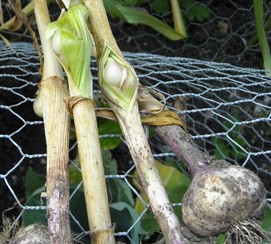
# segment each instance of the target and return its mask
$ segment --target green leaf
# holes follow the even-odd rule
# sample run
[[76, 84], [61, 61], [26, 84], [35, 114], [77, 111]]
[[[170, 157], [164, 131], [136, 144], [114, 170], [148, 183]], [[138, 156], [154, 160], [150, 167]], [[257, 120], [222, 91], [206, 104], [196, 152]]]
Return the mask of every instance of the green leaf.
[[[23, 225], [26, 226], [36, 223], [41, 223], [47, 225], [46, 210], [30, 210], [26, 209], [23, 213], [22, 218]], [[45, 192], [45, 188], [43, 187], [36, 189], [33, 193], [27, 200], [25, 204], [25, 206], [36, 206], [34, 207], [41, 206], [46, 206], [46, 202], [45, 198], [41, 198], [41, 193], [44, 192]]]
[[211, 143], [215, 146], [215, 150], [214, 152], [216, 159], [225, 159], [229, 157], [227, 142], [223, 142], [221, 139], [217, 138], [212, 138], [211, 142], [213, 142]]
[[144, 10], [136, 8], [130, 7], [121, 6], [119, 3], [111, 0], [104, 0], [105, 7], [107, 12], [108, 12], [112, 15], [124, 20], [131, 24], [143, 24], [148, 26], [160, 33], [169, 39], [173, 41], [181, 40], [182, 39], [186, 37], [183, 33], [179, 33], [173, 28], [156, 18], [151, 15]]
[[[112, 156], [110, 151], [106, 150], [102, 150], [102, 156], [105, 174], [106, 175], [116, 175], [117, 173], [117, 165], [116, 160], [112, 159]], [[69, 182], [71, 186], [74, 186], [79, 184], [82, 180], [82, 176], [81, 171], [77, 168], [80, 168], [80, 165], [79, 156], [73, 160], [75, 164], [79, 165], [77, 167], [73, 164], [70, 164], [69, 167]]]
[[[98, 129], [99, 135], [112, 134], [116, 135], [121, 134], [121, 130], [118, 123], [114, 121], [101, 119], [99, 123]], [[101, 148], [106, 150], [110, 150], [114, 149], [118, 147], [121, 141], [121, 139], [119, 138], [109, 137], [111, 138], [100, 138], [100, 142]]]
[[74, 186], [79, 184], [82, 180], [82, 175], [81, 173], [75, 165], [71, 164], [69, 166], [69, 180], [70, 186]]
[[[107, 189], [109, 201], [110, 202], [114, 203], [115, 202], [125, 202], [131, 206], [134, 206], [134, 200], [133, 195], [131, 190], [127, 184], [123, 179], [119, 178], [115, 178], [113, 179], [109, 179], [105, 182], [107, 182]], [[112, 156], [109, 150], [102, 150], [102, 154], [105, 172], [106, 175], [115, 175], [118, 173], [117, 168], [117, 164], [116, 160], [112, 159]]]
[[[73, 215], [75, 218], [85, 230], [88, 230], [89, 229], [88, 224], [88, 220], [86, 216], [87, 216], [85, 200], [84, 196], [83, 187], [81, 186], [72, 197], [70, 201], [70, 210]], [[82, 231], [78, 226], [75, 221], [71, 218], [70, 217], [71, 228], [73, 232], [77, 233], [81, 233]], [[76, 187], [71, 187], [70, 189], [70, 193], [71, 195], [74, 191]]]
[[152, 0], [150, 3], [150, 5], [151, 9], [157, 13], [158, 14], [163, 15], [169, 12], [170, 10], [170, 6], [168, 1], [154, 0]]
[[226, 238], [225, 234], [221, 234], [217, 237], [216, 242], [216, 244], [224, 244], [226, 240]]
[[127, 184], [127, 183], [122, 180], [122, 179], [111, 179], [106, 182], [108, 183], [107, 185], [108, 189], [107, 189], [109, 201], [114, 203], [117, 202], [124, 202], [130, 205], [130, 206], [134, 206], [134, 199], [131, 190]]
[[[157, 161], [155, 161], [156, 166], [159, 172], [161, 178], [164, 184], [169, 197], [170, 203], [178, 203], [182, 201], [183, 196], [191, 183], [191, 179], [184, 174], [179, 171], [174, 167], [168, 166], [161, 163]], [[160, 230], [160, 228], [152, 213], [148, 213], [143, 216], [142, 221], [142, 226], [146, 231], [151, 233]], [[140, 199], [136, 198], [135, 210], [140, 214], [145, 208]], [[133, 182], [141, 191], [140, 197], [146, 202], [148, 202], [146, 194], [136, 181]], [[181, 208], [177, 207], [175, 211], [181, 222]], [[139, 177], [136, 171], [135, 173], [135, 177]]]
[[201, 4], [195, 3], [189, 8], [188, 13], [188, 18], [192, 21], [196, 21], [201, 23], [210, 19], [212, 15], [211, 11], [205, 6], [204, 6]]
[[138, 0], [117, 0], [121, 5], [128, 6], [135, 6], [137, 4]]
[[[137, 220], [139, 216], [135, 209], [126, 203], [124, 202], [118, 202], [110, 205], [110, 209], [111, 215], [113, 221], [112, 222], [116, 223], [116, 232], [118, 232], [127, 231]], [[135, 243], [140, 243], [139, 235], [140, 235], [146, 232], [144, 230], [141, 226], [140, 222], [138, 222], [132, 229], [129, 233], [129, 234], [134, 242]]]
[[26, 199], [28, 199], [36, 189], [43, 187], [45, 184], [45, 176], [42, 175], [35, 172], [32, 168], [33, 167], [29, 167], [26, 173], [25, 178], [25, 193]]
[[104, 167], [105, 175], [113, 175], [117, 174], [117, 163], [115, 159], [112, 159], [112, 156], [110, 151], [106, 150], [102, 150], [102, 155]]
[[267, 231], [271, 231], [271, 205], [269, 204], [268, 204], [265, 211], [264, 217], [262, 221], [262, 225], [261, 225], [264, 230]]

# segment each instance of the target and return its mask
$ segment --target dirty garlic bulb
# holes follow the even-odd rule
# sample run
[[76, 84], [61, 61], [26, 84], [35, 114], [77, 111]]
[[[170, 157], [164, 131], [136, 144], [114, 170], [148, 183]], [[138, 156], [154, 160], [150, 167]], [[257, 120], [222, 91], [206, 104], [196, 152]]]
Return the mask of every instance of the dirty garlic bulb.
[[208, 167], [196, 174], [189, 188], [184, 197], [182, 206], [183, 220], [186, 226], [195, 233], [201, 236], [208, 236], [217, 235], [221, 233], [226, 232], [228, 228], [239, 221], [250, 219], [258, 219], [262, 217], [266, 203], [266, 193], [263, 185], [258, 176], [251, 171], [242, 167], [230, 165], [230, 166], [220, 168]]

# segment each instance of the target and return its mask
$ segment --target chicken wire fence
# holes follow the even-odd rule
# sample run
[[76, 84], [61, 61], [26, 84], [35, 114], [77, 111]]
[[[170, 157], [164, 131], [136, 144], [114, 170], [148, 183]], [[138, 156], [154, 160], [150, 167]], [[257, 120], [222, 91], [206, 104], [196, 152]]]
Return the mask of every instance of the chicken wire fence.
[[[240, 66], [247, 68], [262, 68], [262, 58], [256, 34], [256, 28], [253, 4], [253, 0], [245, 1], [235, 1], [203, 0], [199, 1], [189, 0], [181, 0], [180, 5], [188, 37], [180, 41], [174, 42], [170, 41], [159, 33], [144, 25], [131, 25], [117, 18], [113, 18], [109, 15], [113, 32], [122, 51], [135, 52], [144, 52], [172, 56], [191, 57], [203, 60], [225, 62]], [[170, 6], [170, 1], [162, 0], [148, 0], [139, 2], [145, 2], [139, 7], [173, 27], [172, 18], [172, 14]], [[271, 0], [264, 0], [264, 19], [266, 35], [269, 41], [271, 36]], [[7, 1], [2, 1], [3, 12], [6, 20], [14, 16], [13, 12]], [[21, 40], [32, 41], [30, 36], [23, 32], [19, 33], [12, 33], [12, 41]], [[49, 7], [52, 20], [56, 20], [59, 16], [59, 8], [51, 3]], [[8, 37], [11, 33], [3, 28], [2, 33]], [[122, 1], [126, 4], [135, 4], [136, 1]], [[35, 22], [30, 17], [30, 23], [35, 27]]]
[[[115, 18], [110, 18], [112, 30], [127, 59], [134, 67], [142, 84], [165, 95], [167, 107], [185, 117], [188, 131], [200, 149], [218, 158], [223, 158], [230, 162], [253, 170], [263, 181], [267, 190], [267, 200], [271, 202], [271, 164], [270, 160], [271, 154], [271, 81], [264, 71], [254, 68], [262, 68], [262, 57], [256, 35], [255, 20], [252, 1], [215, 1], [211, 0], [195, 1], [180, 1], [189, 38], [176, 42], [171, 42], [160, 34], [145, 26], [130, 25]], [[25, 191], [27, 169], [31, 168], [44, 175], [46, 170], [46, 147], [42, 120], [34, 114], [32, 106], [40, 77], [39, 73], [40, 63], [32, 44], [20, 41], [32, 42], [29, 34], [19, 34], [2, 31], [4, 35], [15, 42], [9, 47], [0, 42], [0, 150], [1, 154], [0, 173], [0, 209], [4, 216], [15, 216], [12, 223], [20, 222], [25, 212], [35, 213], [46, 208], [39, 202], [27, 204]], [[124, 237], [126, 241], [135, 242], [133, 232], [142, 222], [145, 216], [149, 214], [148, 206], [132, 182], [134, 167], [121, 134], [102, 134], [100, 138], [120, 138], [122, 142], [117, 150], [112, 150], [112, 158], [116, 157], [119, 170], [117, 174], [106, 174], [107, 181], [115, 180], [123, 183], [131, 190], [132, 194], [143, 202], [144, 210], [122, 229], [117, 229], [115, 234], [117, 238]], [[169, 147], [162, 142], [156, 135], [150, 135], [149, 139], [154, 156], [157, 161], [172, 164], [181, 171], [186, 174], [182, 164]], [[152, 14], [172, 26], [171, 11], [167, 8], [169, 1], [159, 1], [166, 3], [164, 11], [160, 12], [152, 6], [154, 1], [145, 1], [144, 7]], [[78, 234], [75, 240], [80, 241], [88, 234], [88, 228], [70, 211], [72, 224], [76, 225]], [[270, 25], [271, 1], [265, 0], [264, 5], [267, 37], [270, 43], [271, 30]], [[76, 155], [77, 147], [76, 141], [72, 140], [70, 144], [70, 164], [78, 168]], [[15, 14], [4, 0], [2, 6], [7, 19]], [[91, 67], [95, 83], [97, 84], [97, 72], [95, 60], [92, 60]], [[71, 193], [71, 201], [75, 199], [82, 185], [82, 181]], [[51, 8], [52, 19], [59, 17], [59, 8]], [[186, 101], [186, 107], [179, 109], [176, 105], [184, 97]], [[181, 207], [181, 201], [172, 202], [175, 210]], [[95, 93], [99, 98], [100, 92], [96, 85]], [[209, 12], [205, 17], [199, 13]], [[35, 30], [35, 22], [30, 22]]]
[[[268, 201], [271, 200], [270, 178], [271, 174], [271, 80], [263, 70], [237, 67], [229, 64], [203, 61], [177, 57], [168, 57], [151, 54], [139, 53], [125, 53], [125, 57], [134, 67], [140, 80], [141, 84], [161, 93], [165, 96], [167, 107], [181, 115], [186, 116], [187, 128], [192, 137], [201, 149], [214, 156], [224, 158], [230, 162], [250, 169], [257, 173], [263, 181], [268, 192]], [[27, 206], [24, 191], [24, 179], [27, 168], [32, 167], [45, 175], [46, 149], [42, 120], [34, 114], [32, 106], [40, 77], [39, 72], [39, 60], [32, 44], [21, 42], [8, 47], [4, 43], [0, 43], [0, 139], [1, 163], [0, 180], [1, 187], [0, 198], [2, 207], [5, 203], [11, 204], [5, 208], [12, 207], [17, 217], [15, 221], [19, 220], [25, 211], [36, 211], [46, 208], [39, 203]], [[132, 185], [130, 176], [135, 168], [127, 157], [123, 157], [122, 162], [116, 162], [127, 166], [115, 175], [106, 175], [107, 180], [115, 179], [123, 182], [128, 185], [134, 195], [140, 198], [145, 207], [144, 211], [124, 230], [116, 232], [116, 236], [123, 236], [133, 243], [130, 233], [148, 212], [148, 206], [141, 197], [139, 191]], [[161, 162], [170, 159], [180, 166], [181, 164], [171, 150], [154, 135], [150, 140], [155, 159]], [[82, 236], [86, 234], [88, 230], [84, 228], [72, 213], [71, 218], [80, 230]], [[70, 164], [75, 164], [73, 151], [76, 151], [76, 142], [72, 141], [70, 147]], [[186, 98], [186, 107], [181, 110], [174, 106], [176, 100]], [[91, 60], [91, 69], [96, 85], [97, 83], [97, 72], [95, 60]], [[100, 137], [117, 137], [123, 140], [121, 134], [105, 134]], [[71, 195], [71, 199], [81, 185], [81, 182]], [[174, 207], [179, 207], [182, 202], [174, 202]], [[96, 87], [95, 94], [101, 94]]]
[[[124, 22], [120, 22], [116, 19], [112, 19], [112, 25], [113, 33], [117, 35], [119, 44], [124, 51], [133, 52], [144, 52], [172, 56], [191, 57], [203, 60], [225, 62], [240, 66], [247, 68], [262, 68], [262, 59], [256, 35], [256, 26], [253, 5], [253, 1], [221, 1], [205, 0], [199, 1], [187, 0], [179, 1], [183, 16], [185, 20], [185, 27], [187, 31], [188, 37], [179, 42], [171, 42], [160, 34], [147, 27], [141, 26], [132, 29], [130, 25]], [[152, 7], [154, 2], [159, 2], [169, 7], [170, 6], [168, 1], [160, 1], [148, 0], [146, 5], [146, 10], [156, 17], [173, 26], [172, 20], [172, 14], [169, 8], [168, 12], [164, 11], [162, 15], [156, 8]], [[271, 1], [264, 0], [264, 17], [266, 35], [270, 43], [271, 31], [270, 25], [271, 21]]]

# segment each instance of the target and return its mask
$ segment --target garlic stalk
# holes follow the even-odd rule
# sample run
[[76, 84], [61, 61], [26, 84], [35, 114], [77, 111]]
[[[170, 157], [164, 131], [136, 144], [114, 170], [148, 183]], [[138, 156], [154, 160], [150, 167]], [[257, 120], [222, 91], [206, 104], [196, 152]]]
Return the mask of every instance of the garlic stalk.
[[129, 149], [137, 169], [141, 182], [149, 200], [151, 208], [158, 222], [167, 243], [183, 243], [184, 238], [181, 234], [179, 221], [173, 210], [153, 159], [152, 153], [142, 126], [136, 100], [138, 90], [139, 82], [134, 70], [129, 63], [125, 60], [120, 51], [112, 34], [104, 8], [102, 0], [85, 0], [84, 3], [88, 9], [89, 13], [91, 30], [95, 41], [98, 61], [98, 72], [99, 84], [104, 96], [114, 111], [117, 117]]
[[63, 13], [59, 20], [49, 25], [46, 31], [47, 38], [51, 38], [52, 42], [53, 48], [67, 74], [68, 78], [69, 89], [71, 97], [67, 102], [69, 108], [73, 115], [76, 131], [83, 183], [91, 239], [92, 243], [115, 243], [114, 236], [114, 228], [111, 222], [103, 165], [100, 146], [95, 112], [92, 97], [92, 80], [90, 70], [90, 60], [92, 41], [86, 22], [88, 15], [88, 11], [84, 5], [71, 3], [69, 9]]
[[[192, 183], [185, 194], [182, 204], [182, 217], [186, 226], [194, 233], [200, 236], [212, 236], [224, 233], [227, 237], [227, 243], [237, 242], [240, 243], [262, 243], [263, 239], [270, 240], [271, 233], [263, 230], [260, 223], [266, 207], [266, 192], [263, 184], [260, 179], [256, 174], [249, 170], [240, 166], [232, 165], [224, 160], [218, 160], [204, 152], [200, 151], [198, 147], [187, 132], [180, 126], [176, 124], [173, 125], [155, 126], [155, 133], [168, 144], [187, 167], [189, 172], [193, 178]], [[140, 99], [138, 99], [140, 108], [145, 111], [148, 109], [154, 111], [160, 110], [162, 105], [150, 94], [146, 92], [139, 92]]]
[[66, 83], [63, 79], [61, 66], [55, 56], [51, 48], [50, 42], [45, 39], [44, 32], [46, 26], [50, 21], [47, 5], [45, 0], [34, 0], [34, 10], [44, 55], [43, 70], [42, 79], [39, 85], [38, 95], [34, 103], [34, 109], [37, 114], [43, 117], [45, 130], [47, 153], [47, 165], [46, 188], [48, 227], [50, 239], [50, 243], [56, 244], [61, 243], [72, 243], [69, 219], [69, 181], [68, 177], [69, 139], [70, 117], [65, 105], [64, 100], [68, 96], [68, 92]]

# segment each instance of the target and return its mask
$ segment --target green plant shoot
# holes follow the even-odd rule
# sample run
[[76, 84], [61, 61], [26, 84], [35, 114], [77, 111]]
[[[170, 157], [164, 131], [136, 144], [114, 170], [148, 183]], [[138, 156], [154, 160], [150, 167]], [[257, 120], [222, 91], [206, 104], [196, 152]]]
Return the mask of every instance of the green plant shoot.
[[[48, 25], [45, 32], [46, 38], [52, 38], [52, 47], [68, 76], [70, 90], [73, 96], [80, 95], [85, 97], [92, 98], [92, 80], [89, 66], [91, 53], [92, 39], [86, 23], [88, 12], [85, 6], [81, 4], [71, 6], [58, 20]], [[74, 84], [72, 84], [71, 79]]]
[[[261, 0], [254, 0], [253, 2], [254, 8], [254, 12], [256, 24], [257, 34], [259, 42], [260, 47], [262, 54], [264, 66], [264, 69], [268, 71], [271, 71], [271, 58], [270, 51], [267, 39], [264, 28], [263, 17], [263, 1]], [[271, 76], [271, 74], [267, 72], [266, 75]]]

